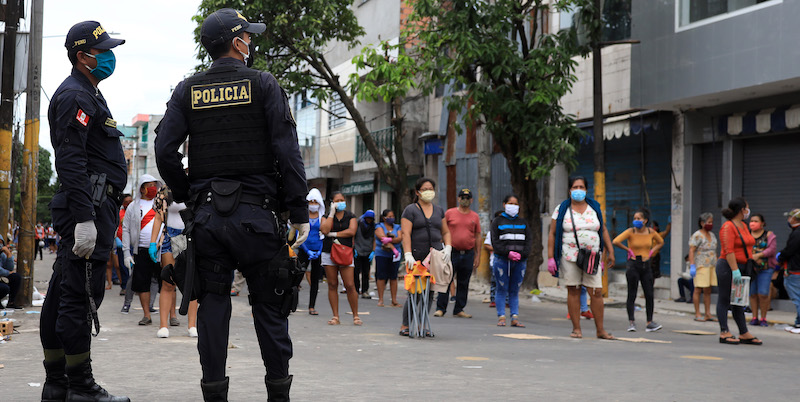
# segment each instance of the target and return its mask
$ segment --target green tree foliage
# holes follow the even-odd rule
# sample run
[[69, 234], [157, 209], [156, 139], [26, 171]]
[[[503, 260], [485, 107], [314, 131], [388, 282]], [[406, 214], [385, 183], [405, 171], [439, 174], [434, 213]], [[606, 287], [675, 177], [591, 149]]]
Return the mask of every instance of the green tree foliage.
[[[396, 74], [388, 70], [397, 64], [409, 69], [408, 59], [397, 58], [391, 59], [376, 57], [377, 51], [371, 53], [367, 50], [355, 59], [362, 69], [371, 69], [365, 77], [345, 80], [336, 73], [326, 57], [327, 49], [334, 44], [344, 44], [349, 51], [360, 45], [360, 38], [365, 34], [351, 8], [353, 0], [203, 0], [194, 19], [198, 24], [195, 33], [196, 41], [200, 43], [200, 26], [205, 17], [218, 9], [228, 7], [238, 10], [251, 21], [263, 22], [268, 26], [265, 34], [252, 36], [256, 49], [254, 68], [270, 72], [288, 93], [309, 93], [314, 104], [320, 108], [335, 95], [341, 100], [365, 145], [377, 165], [380, 176], [401, 196], [401, 202], [408, 203], [406, 163], [402, 145], [405, 132], [402, 128], [402, 97], [412, 88], [411, 71], [405, 70]], [[393, 152], [379, 149], [355, 103], [356, 97], [368, 101], [382, 100], [392, 101], [395, 132]], [[210, 61], [203, 47], [198, 45], [198, 57], [203, 64], [198, 69], [203, 69]], [[389, 45], [381, 44], [378, 49], [385, 49]]]
[[[44, 222], [50, 222], [51, 218], [51, 214], [49, 208], [49, 203], [58, 188], [58, 184], [57, 180], [51, 185], [54, 173], [51, 160], [51, 153], [43, 147], [39, 146], [39, 165], [37, 171], [37, 209], [36, 220]], [[15, 219], [19, 220], [21, 216], [21, 201], [20, 190], [22, 187], [22, 163], [15, 163], [15, 185], [17, 189], [14, 202]], [[23, 147], [23, 143], [18, 143], [14, 150], [16, 160], [21, 161]]]
[[464, 89], [449, 98], [450, 110], [463, 110], [468, 107], [468, 124], [484, 125], [507, 160], [514, 191], [520, 198], [522, 216], [526, 217], [531, 227], [534, 238], [525, 282], [526, 286], [535, 286], [542, 255], [540, 194], [537, 190], [537, 182], [548, 174], [556, 164], [563, 163], [572, 169], [576, 164], [574, 157], [583, 132], [575, 126], [574, 117], [564, 113], [560, 99], [569, 92], [576, 79], [574, 72], [577, 63], [574, 57], [588, 52], [591, 48], [578, 44], [576, 29], [550, 33], [546, 24], [552, 11], [579, 9], [578, 18], [581, 22], [591, 24], [591, 0], [559, 0], [546, 3], [542, 0], [497, 0], [489, 2], [482, 0], [412, 0], [414, 11], [411, 17], [411, 37], [419, 40], [419, 57], [433, 67], [425, 75], [433, 84], [458, 83]]

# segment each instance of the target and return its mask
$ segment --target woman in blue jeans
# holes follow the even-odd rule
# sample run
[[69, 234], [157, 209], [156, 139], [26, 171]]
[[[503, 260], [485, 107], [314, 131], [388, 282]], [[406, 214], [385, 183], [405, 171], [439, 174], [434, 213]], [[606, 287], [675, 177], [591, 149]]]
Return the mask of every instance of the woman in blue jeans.
[[[773, 232], [765, 230], [766, 223], [762, 214], [752, 214], [749, 224], [750, 231], [752, 236], [755, 240], [755, 244], [750, 254], [757, 264], [760, 273], [755, 277], [751, 278], [750, 299], [750, 304], [752, 312], [752, 319], [749, 325], [767, 327], [768, 323], [766, 319], [767, 313], [770, 307], [770, 294], [772, 277], [777, 263], [775, 257], [777, 250], [776, 241], [776, 237]], [[759, 321], [759, 310], [761, 314], [761, 318]]]
[[[526, 327], [518, 320], [519, 310], [519, 298], [518, 293], [525, 274], [527, 258], [531, 251], [530, 230], [525, 220], [519, 216], [519, 202], [517, 197], [513, 195], [507, 195], [503, 201], [504, 212], [493, 220], [491, 226], [492, 246], [494, 250], [495, 259], [492, 267], [496, 282], [496, 300], [505, 300], [507, 295], [511, 313], [511, 327]], [[498, 326], [506, 326], [505, 303], [496, 303], [498, 318]]]

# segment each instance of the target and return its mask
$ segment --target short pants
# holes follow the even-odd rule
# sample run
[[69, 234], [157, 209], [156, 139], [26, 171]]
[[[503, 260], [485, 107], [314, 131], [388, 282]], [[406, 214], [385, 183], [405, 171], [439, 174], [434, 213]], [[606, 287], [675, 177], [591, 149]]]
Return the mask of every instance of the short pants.
[[776, 269], [773, 268], [763, 270], [755, 277], [751, 277], [751, 282], [750, 295], [753, 296], [757, 294], [760, 295], [770, 295], [770, 286], [773, 274]]
[[171, 238], [180, 235], [184, 229], [178, 229], [167, 227], [166, 233], [163, 240], [161, 250], [161, 254], [172, 253]]

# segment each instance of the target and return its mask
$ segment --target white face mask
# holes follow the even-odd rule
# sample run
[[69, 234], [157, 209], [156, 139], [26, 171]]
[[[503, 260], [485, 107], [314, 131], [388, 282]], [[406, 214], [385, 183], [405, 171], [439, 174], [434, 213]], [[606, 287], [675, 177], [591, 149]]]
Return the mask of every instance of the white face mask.
[[420, 199], [425, 202], [431, 202], [435, 197], [435, 191], [433, 190], [426, 190], [420, 192]]
[[251, 55], [250, 54], [250, 49], [249, 44], [239, 37], [238, 36], [233, 39], [234, 43], [234, 47], [235, 46], [235, 42], [236, 40], [240, 40], [248, 49], [248, 53], [244, 53], [240, 51], [239, 52], [243, 57], [244, 58], [244, 62], [247, 63]]
[[512, 217], [514, 217], [518, 215], [519, 209], [519, 205], [507, 204], [506, 204], [504, 209], [506, 214]]
[[309, 211], [312, 212], [318, 212], [320, 208], [320, 205], [316, 204], [309, 204], [308, 207]]

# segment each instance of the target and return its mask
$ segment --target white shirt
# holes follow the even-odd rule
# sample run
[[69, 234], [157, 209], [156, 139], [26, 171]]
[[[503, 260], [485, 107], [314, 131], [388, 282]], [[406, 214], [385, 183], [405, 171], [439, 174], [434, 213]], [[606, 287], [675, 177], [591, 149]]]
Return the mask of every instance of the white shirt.
[[[148, 248], [151, 241], [151, 236], [153, 229], [154, 219], [152, 219], [139, 231], [138, 247]], [[153, 200], [149, 200], [139, 199], [139, 205], [141, 212], [142, 220], [146, 216], [148, 212], [152, 209], [154, 201]], [[137, 224], [141, 225], [141, 221]]]
[[182, 203], [173, 202], [168, 208], [167, 219], [167, 227], [174, 229], [179, 229], [184, 230], [185, 226], [179, 212], [184, 209], [186, 209], [186, 204]]
[[[491, 237], [491, 233], [489, 233], [486, 237], [484, 244], [487, 245], [492, 246]], [[490, 260], [489, 262], [490, 268], [493, 267], [494, 259], [494, 251], [490, 252]]]
[[[600, 224], [599, 219], [595, 211], [588, 205], [582, 214], [572, 210], [572, 213], [575, 219], [575, 227], [577, 230], [577, 236], [581, 247], [587, 249], [594, 251], [599, 251], [600, 243]], [[570, 211], [566, 210], [562, 227], [563, 231], [562, 236], [562, 256], [568, 261], [573, 262], [577, 261], [578, 248], [575, 241], [575, 236], [573, 233], [572, 219], [570, 217]], [[557, 220], [559, 207], [556, 207], [552, 217], [553, 220]]]

